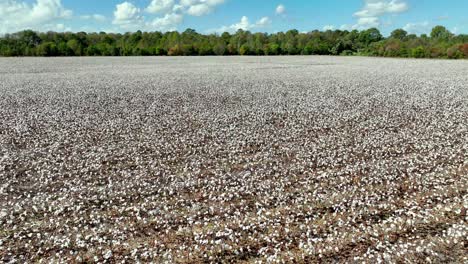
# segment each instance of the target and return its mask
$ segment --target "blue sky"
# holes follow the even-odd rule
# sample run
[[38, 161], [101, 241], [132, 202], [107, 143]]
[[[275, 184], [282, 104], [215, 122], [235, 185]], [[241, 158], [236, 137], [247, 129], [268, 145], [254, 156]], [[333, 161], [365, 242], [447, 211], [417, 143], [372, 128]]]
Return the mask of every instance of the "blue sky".
[[207, 33], [229, 31], [234, 32], [240, 28], [257, 32], [274, 32], [295, 29], [302, 31], [333, 29], [364, 29], [377, 26], [386, 36], [392, 29], [403, 28], [412, 33], [420, 34], [429, 32], [434, 25], [443, 25], [455, 33], [468, 33], [468, 0], [462, 0], [318, 0], [160, 0], [22, 0], [0, 0], [0, 33], [14, 32], [28, 28], [41, 31], [53, 30], [58, 31], [93, 31], [122, 32], [139, 30], [146, 31], [156, 31], [181, 30], [192, 28], [202, 33]]

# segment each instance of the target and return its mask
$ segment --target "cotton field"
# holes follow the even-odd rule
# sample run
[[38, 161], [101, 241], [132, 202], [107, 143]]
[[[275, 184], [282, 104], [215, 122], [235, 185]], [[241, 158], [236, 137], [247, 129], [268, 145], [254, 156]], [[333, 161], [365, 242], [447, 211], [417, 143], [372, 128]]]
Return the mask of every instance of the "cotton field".
[[467, 263], [468, 151], [468, 61], [458, 61], [299, 56], [295, 57], [84, 58], [0, 58], [0, 263], [53, 262], [124, 263], [131, 262], [178, 263], [283, 263], [287, 262], [338, 263]]

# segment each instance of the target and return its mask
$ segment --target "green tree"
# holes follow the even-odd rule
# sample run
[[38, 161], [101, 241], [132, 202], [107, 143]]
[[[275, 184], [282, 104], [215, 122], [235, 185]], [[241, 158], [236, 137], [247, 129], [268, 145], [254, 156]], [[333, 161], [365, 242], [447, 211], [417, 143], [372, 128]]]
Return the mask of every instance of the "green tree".
[[99, 49], [96, 45], [91, 45], [87, 47], [85, 53], [88, 56], [100, 56], [101, 54], [100, 50]]
[[383, 38], [379, 30], [375, 28], [370, 28], [370, 29], [362, 31], [359, 34], [358, 39], [357, 39], [360, 44], [361, 48], [365, 48], [366, 47], [370, 44], [374, 42], [380, 41]]
[[453, 34], [444, 27], [439, 25], [440, 26], [435, 26], [432, 30], [430, 35], [432, 39], [441, 40], [448, 40], [452, 35]]
[[244, 44], [240, 47], [239, 52], [239, 54], [242, 55], [250, 55], [251, 51], [250, 47], [246, 44]]
[[393, 38], [385, 43], [384, 52], [382, 55], [388, 57], [405, 57], [407, 56], [407, 52], [402, 41], [398, 38]]
[[167, 50], [166, 50], [160, 46], [157, 46], [153, 48], [153, 55], [160, 56], [167, 55]]
[[68, 49], [69, 47], [70, 51], [71, 49], [72, 55], [78, 56], [82, 56], [83, 54], [83, 47], [81, 43], [76, 39], [72, 39], [67, 42]]
[[267, 45], [265, 49], [266, 51], [266, 55], [280, 55], [281, 53], [280, 46], [278, 44], [274, 43], [271, 43]]
[[402, 29], [397, 29], [393, 31], [392, 31], [390, 36], [392, 36], [390, 37], [396, 39], [400, 40], [404, 40], [407, 36], [408, 35], [407, 31], [406, 31]]
[[57, 56], [57, 48], [54, 42], [44, 42], [37, 47], [37, 55], [40, 56]]
[[62, 56], [70, 56], [74, 55], [72, 50], [68, 47], [66, 42], [59, 42], [57, 46], [57, 55]]
[[217, 43], [213, 48], [213, 51], [215, 55], [226, 55], [227, 48], [225, 44], [223, 42], [219, 42], [221, 43]]
[[25, 30], [23, 31], [18, 33], [18, 40], [22, 43], [23, 43], [28, 47], [34, 47], [38, 46], [41, 42], [41, 39], [37, 33], [31, 30]]
[[341, 40], [331, 49], [331, 53], [334, 55], [339, 55], [343, 53], [343, 52], [347, 52], [344, 54], [352, 54], [352, 43], [348, 41], [342, 40]]
[[468, 35], [455, 35], [442, 26], [437, 26], [432, 30], [430, 37], [424, 34], [420, 36], [409, 34], [404, 29], [395, 29], [388, 38], [384, 38], [378, 30], [374, 28], [360, 31], [356, 30], [348, 31], [336, 30], [320, 31], [316, 30], [305, 33], [301, 33], [296, 30], [271, 34], [263, 33], [253, 33], [249, 31], [239, 30], [234, 34], [225, 32], [220, 35], [215, 34], [203, 35], [192, 29], [188, 29], [181, 33], [176, 31], [164, 32], [144, 32], [140, 31], [122, 34], [118, 33], [52, 32], [35, 32], [31, 30], [26, 30], [15, 33], [0, 36], [0, 56], [109, 56], [184, 55], [188, 56], [195, 55], [278, 55], [285, 54], [294, 55], [298, 54], [311, 55], [350, 55], [355, 54], [377, 56], [400, 57], [457, 58], [468, 57]]

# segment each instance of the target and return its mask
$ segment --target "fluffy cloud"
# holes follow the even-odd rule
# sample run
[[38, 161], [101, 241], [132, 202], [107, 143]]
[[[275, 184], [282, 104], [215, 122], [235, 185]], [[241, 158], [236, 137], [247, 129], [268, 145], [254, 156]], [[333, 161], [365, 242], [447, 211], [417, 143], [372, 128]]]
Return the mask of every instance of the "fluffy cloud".
[[356, 25], [354, 25], [354, 28], [362, 29], [363, 28], [367, 28], [378, 27], [380, 24], [379, 18], [377, 17], [363, 17], [359, 18]]
[[323, 27], [324, 32], [325, 31], [330, 30], [335, 30], [335, 26], [331, 25], [327, 25]]
[[137, 24], [141, 23], [142, 19], [140, 15], [140, 9], [136, 7], [136, 6], [129, 2], [124, 2], [116, 5], [116, 8], [114, 12], [114, 17], [113, 24], [119, 25], [124, 27], [127, 26], [134, 26]]
[[193, 16], [202, 16], [208, 14], [212, 11], [212, 8], [205, 4], [198, 4], [196, 5], [190, 6], [190, 7], [187, 11], [187, 13]]
[[359, 11], [354, 14], [357, 17], [363, 18], [364, 17], [376, 17], [381, 16], [385, 14], [398, 13], [404, 12], [408, 10], [408, 6], [406, 2], [395, 0], [390, 1], [374, 0], [365, 0], [365, 6]]
[[[176, 30], [178, 25], [183, 22], [184, 15], [173, 11], [173, 6], [170, 4], [165, 7], [165, 9], [157, 9], [155, 5], [163, 3], [168, 4], [168, 1], [152, 1], [149, 7], [144, 10], [142, 10], [130, 2], [126, 2], [116, 5], [116, 8], [114, 12], [114, 17], [113, 24], [119, 26], [120, 29], [129, 30], [141, 30], [152, 31], [156, 30], [163, 31]], [[142, 15], [143, 11], [150, 12], [149, 8], [153, 12], [166, 10], [163, 16], [153, 18], [152, 20], [146, 18]]]
[[84, 15], [79, 17], [86, 20], [95, 20], [99, 22], [102, 22], [106, 21], [106, 17], [102, 15], [98, 14], [95, 14], [91, 15]]
[[365, 4], [362, 9], [354, 13], [354, 16], [358, 19], [356, 24], [350, 27], [353, 29], [363, 29], [380, 26], [380, 17], [385, 15], [392, 14], [396, 14], [404, 12], [408, 10], [408, 5], [406, 2], [399, 0], [390, 0], [392, 1], [384, 0], [365, 0]]
[[261, 28], [265, 27], [271, 24], [271, 19], [267, 17], [263, 17], [255, 22], [256, 23], [251, 23], [248, 17], [247, 16], [243, 16], [239, 22], [231, 25], [229, 26], [224, 26], [220, 28], [215, 30], [211, 30], [211, 31], [220, 32], [218, 33], [227, 32], [234, 32], [240, 29], [245, 30], [249, 30]]
[[230, 28], [234, 31], [240, 29], [247, 30], [251, 28], [251, 25], [247, 16], [243, 16], [239, 22], [230, 26], [229, 28]]
[[59, 24], [51, 25], [51, 28], [55, 30], [56, 31], [71, 31], [71, 28], [70, 27], [66, 27], [64, 24], [60, 23]]
[[431, 30], [431, 26], [429, 22], [427, 21], [422, 21], [424, 22], [410, 23], [406, 24], [403, 28], [405, 30], [409, 33], [416, 34], [428, 34]]
[[265, 27], [270, 25], [271, 23], [271, 22], [270, 18], [266, 17], [263, 17], [255, 23], [255, 27]]
[[152, 0], [150, 4], [146, 9], [147, 12], [152, 13], [160, 13], [169, 11], [173, 8], [175, 4], [174, 0]]
[[159, 18], [155, 18], [151, 23], [150, 26], [159, 30], [167, 31], [170, 30], [175, 30], [178, 24], [180, 24], [183, 20], [183, 15], [179, 14], [177, 14], [171, 13], [173, 14], [167, 14], [163, 17]]
[[181, 0], [180, 2], [180, 6], [182, 10], [186, 12], [188, 14], [194, 16], [201, 16], [206, 15], [212, 12], [216, 6], [217, 6], [224, 3], [224, 0]]
[[[184, 19], [184, 15], [199, 16], [207, 15], [212, 12], [216, 6], [223, 4], [226, 0], [151, 0], [147, 8], [141, 9], [129, 2], [124, 2], [117, 5], [114, 14], [113, 24], [119, 26], [120, 29], [129, 30], [133, 30], [138, 29], [151, 31], [156, 30], [165, 31], [178, 29], [176, 28]], [[146, 18], [142, 15], [144, 11], [148, 14], [159, 14], [159, 17]], [[261, 22], [266, 23], [266, 21]]]
[[281, 15], [285, 13], [286, 11], [286, 9], [284, 5], [282, 4], [281, 4], [277, 6], [276, 11], [275, 9], [276, 14]]
[[64, 25], [57, 22], [64, 19], [72, 18], [72, 11], [67, 9], [62, 5], [61, 0], [37, 0], [31, 4], [24, 2], [26, 1], [8, 0], [0, 0], [0, 33], [4, 33], [22, 30], [27, 28], [37, 30], [56, 30], [58, 25]]
[[224, 0], [180, 0], [180, 4], [183, 6], [189, 6], [197, 4], [206, 4], [210, 6], [214, 6], [222, 4], [226, 1]]

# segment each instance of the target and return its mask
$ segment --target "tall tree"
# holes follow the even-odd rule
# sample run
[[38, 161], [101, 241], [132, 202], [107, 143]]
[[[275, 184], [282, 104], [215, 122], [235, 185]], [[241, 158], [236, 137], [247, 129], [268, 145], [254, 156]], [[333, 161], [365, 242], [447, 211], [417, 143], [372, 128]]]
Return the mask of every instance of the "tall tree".
[[408, 32], [402, 29], [397, 29], [393, 31], [392, 31], [390, 36], [395, 39], [404, 40], [407, 36]]

